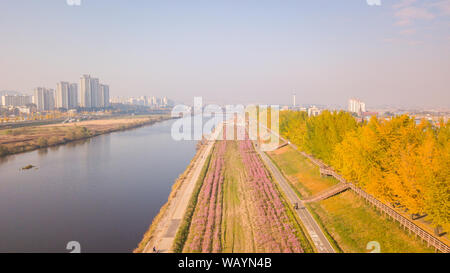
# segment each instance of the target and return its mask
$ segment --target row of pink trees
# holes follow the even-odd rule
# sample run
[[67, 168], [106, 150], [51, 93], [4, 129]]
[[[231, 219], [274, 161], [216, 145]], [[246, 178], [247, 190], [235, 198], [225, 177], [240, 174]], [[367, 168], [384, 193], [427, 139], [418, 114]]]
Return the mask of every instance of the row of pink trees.
[[294, 252], [303, 252], [299, 239], [296, 235], [296, 231], [287, 215], [287, 211], [280, 197], [280, 195], [264, 165], [255, 150], [250, 140], [239, 141], [239, 149], [247, 174], [247, 185], [251, 192], [252, 203], [254, 207], [254, 214], [257, 214], [253, 218], [256, 223], [254, 238], [258, 248], [267, 252], [285, 253]]
[[200, 252], [205, 253], [214, 252], [216, 253], [221, 251], [221, 242], [220, 242], [222, 210], [222, 192], [224, 177], [223, 179], [224, 156], [226, 149], [227, 141], [220, 141], [216, 147], [216, 150], [212, 159], [210, 167], [205, 178], [197, 200], [197, 208], [193, 216], [191, 223], [191, 227], [190, 234], [192, 234], [192, 240], [188, 241], [185, 247], [185, 252]]

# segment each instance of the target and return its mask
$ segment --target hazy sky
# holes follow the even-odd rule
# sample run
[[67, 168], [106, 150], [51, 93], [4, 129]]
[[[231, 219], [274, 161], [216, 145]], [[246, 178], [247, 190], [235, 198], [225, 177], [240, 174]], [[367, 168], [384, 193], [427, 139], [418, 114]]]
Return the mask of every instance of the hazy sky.
[[297, 101], [301, 103], [334, 104], [345, 105], [348, 97], [357, 97], [366, 101], [369, 107], [384, 104], [411, 106], [437, 106], [450, 107], [450, 0], [423, 1], [419, 0], [390, 1], [382, 0], [382, 6], [370, 6], [363, 0], [159, 0], [82, 0], [81, 6], [69, 6], [65, 0], [0, 0], [0, 90], [16, 90], [30, 93], [35, 86], [56, 87], [56, 81], [79, 82], [80, 75], [86, 73], [99, 77], [101, 81], [110, 84], [111, 96], [166, 95], [180, 102], [193, 102], [193, 96], [202, 96], [206, 102], [229, 103], [290, 103], [293, 91], [297, 92]]

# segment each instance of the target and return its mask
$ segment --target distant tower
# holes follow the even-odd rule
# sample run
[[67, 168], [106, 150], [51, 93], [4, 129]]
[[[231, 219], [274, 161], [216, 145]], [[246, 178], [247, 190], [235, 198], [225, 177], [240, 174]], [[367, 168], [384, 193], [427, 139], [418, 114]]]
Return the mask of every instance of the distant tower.
[[296, 107], [296, 93], [293, 93], [293, 106]]

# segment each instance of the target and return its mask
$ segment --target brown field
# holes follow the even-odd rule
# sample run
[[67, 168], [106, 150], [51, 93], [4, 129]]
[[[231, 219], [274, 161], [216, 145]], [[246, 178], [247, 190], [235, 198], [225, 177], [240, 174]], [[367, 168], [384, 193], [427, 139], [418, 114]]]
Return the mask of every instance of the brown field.
[[0, 130], [0, 156], [28, 151], [40, 148], [62, 144], [72, 141], [87, 138], [98, 135], [116, 131], [123, 130], [149, 124], [166, 119], [168, 117], [160, 116], [155, 116], [151, 117], [124, 118], [120, 118], [101, 120], [96, 120], [84, 121], [73, 123], [44, 125], [40, 126], [32, 126], [13, 129], [8, 129]]

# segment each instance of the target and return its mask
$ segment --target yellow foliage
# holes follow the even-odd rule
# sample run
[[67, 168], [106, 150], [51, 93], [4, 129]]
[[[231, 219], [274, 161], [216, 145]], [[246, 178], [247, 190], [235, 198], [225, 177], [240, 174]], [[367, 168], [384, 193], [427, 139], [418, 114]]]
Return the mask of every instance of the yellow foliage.
[[389, 121], [372, 118], [368, 123], [357, 126], [350, 120], [351, 116], [346, 113], [336, 113], [325, 112], [317, 117], [310, 118], [304, 115], [287, 112], [280, 114], [281, 122], [280, 129], [282, 134], [296, 144], [303, 150], [329, 163], [347, 179], [383, 201], [404, 209], [410, 213], [428, 214], [435, 225], [439, 225], [450, 231], [450, 124], [440, 121], [440, 127], [434, 127], [426, 120], [417, 125], [414, 119], [405, 115], [396, 117]]

